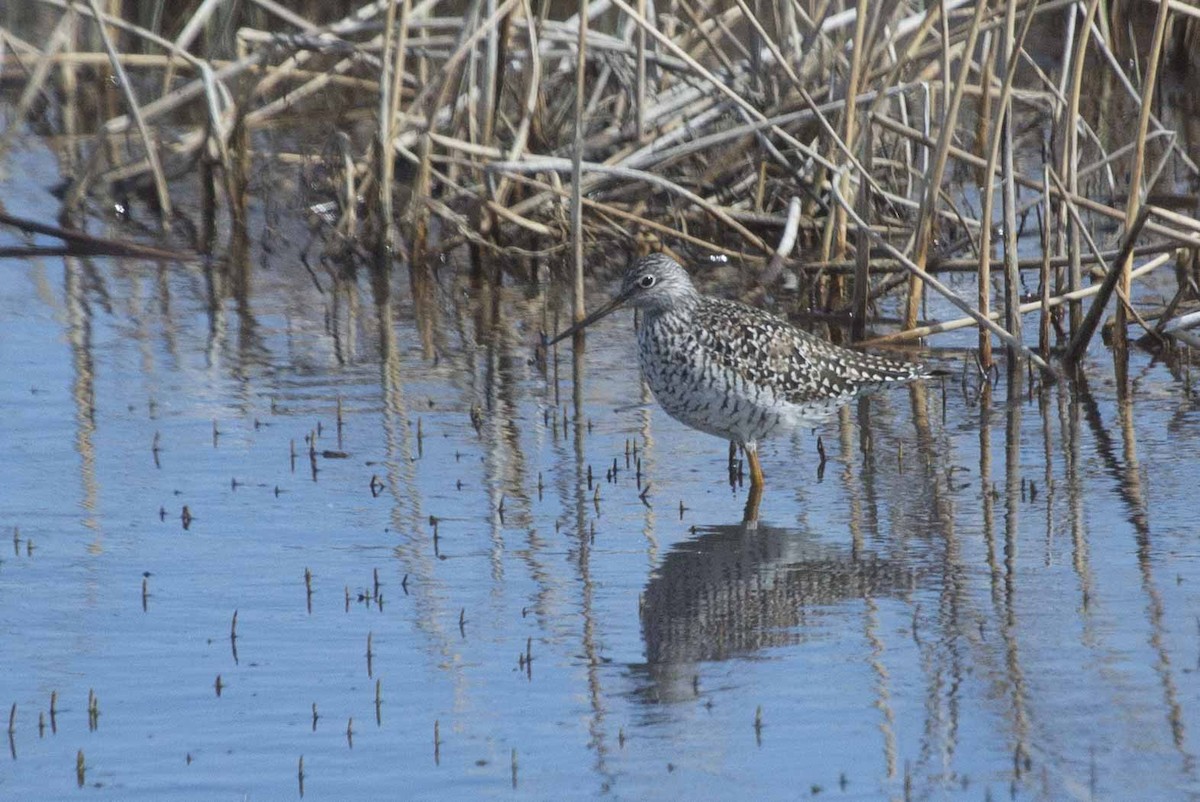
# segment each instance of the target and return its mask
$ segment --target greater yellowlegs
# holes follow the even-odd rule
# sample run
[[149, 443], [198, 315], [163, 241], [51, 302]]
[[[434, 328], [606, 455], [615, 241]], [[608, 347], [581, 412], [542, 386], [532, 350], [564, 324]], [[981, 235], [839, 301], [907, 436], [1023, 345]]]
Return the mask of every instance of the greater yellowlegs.
[[733, 301], [701, 295], [685, 270], [669, 256], [654, 253], [635, 261], [626, 272], [618, 294], [592, 314], [547, 342], [549, 346], [579, 331], [627, 304], [642, 311], [642, 324], [637, 334], [641, 367], [655, 398], [669, 415], [688, 426], [730, 441], [743, 449], [749, 465], [752, 491], [760, 493], [764, 482], [757, 451], [758, 441], [779, 431], [817, 423], [846, 402], [870, 390], [906, 382], [930, 375], [922, 366], [840, 347], [799, 329], [770, 313]]

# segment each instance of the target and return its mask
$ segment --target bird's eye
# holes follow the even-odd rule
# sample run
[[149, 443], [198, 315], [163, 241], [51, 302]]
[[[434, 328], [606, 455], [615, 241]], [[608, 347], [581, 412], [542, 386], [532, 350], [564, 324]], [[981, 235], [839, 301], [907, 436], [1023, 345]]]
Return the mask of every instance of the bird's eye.
[[638, 283], [641, 288], [647, 289], [653, 286], [656, 281], [656, 276], [647, 274], [643, 276], [639, 279]]

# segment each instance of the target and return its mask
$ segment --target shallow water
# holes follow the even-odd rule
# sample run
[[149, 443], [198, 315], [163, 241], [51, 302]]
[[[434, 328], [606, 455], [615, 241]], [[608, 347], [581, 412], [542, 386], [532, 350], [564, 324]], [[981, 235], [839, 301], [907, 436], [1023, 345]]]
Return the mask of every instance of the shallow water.
[[[1111, 798], [1200, 796], [1195, 753], [1200, 699], [1200, 564], [1194, 504], [1200, 420], [1189, 377], [1134, 355], [1130, 395], [1117, 394], [1108, 354], [1094, 344], [1089, 385], [1044, 386], [1019, 375], [989, 390], [951, 378], [860, 400], [818, 429], [763, 446], [768, 485], [757, 527], [741, 524], [745, 489], [730, 487], [724, 442], [685, 429], [654, 407], [639, 380], [628, 313], [602, 322], [576, 361], [566, 346], [543, 369], [531, 349], [553, 288], [475, 286], [448, 266], [435, 276], [392, 275], [386, 300], [366, 277], [316, 285], [298, 263], [257, 251], [245, 270], [100, 258], [0, 262], [0, 527], [0, 706], [17, 705], [7, 758], [0, 758], [0, 798], [64, 798], [79, 791], [104, 799], [291, 799], [532, 797]], [[30, 148], [10, 156], [9, 210], [52, 220], [58, 204], [41, 189], [55, 172], [50, 156]]]

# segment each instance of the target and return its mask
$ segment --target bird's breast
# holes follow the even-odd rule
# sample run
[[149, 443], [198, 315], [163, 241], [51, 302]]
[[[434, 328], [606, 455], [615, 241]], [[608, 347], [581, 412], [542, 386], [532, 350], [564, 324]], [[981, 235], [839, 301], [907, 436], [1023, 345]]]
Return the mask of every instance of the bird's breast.
[[683, 317], [663, 315], [645, 320], [638, 334], [639, 357], [644, 376], [658, 402], [669, 415], [692, 428], [727, 439], [742, 442], [757, 441], [790, 422], [789, 404], [768, 388], [750, 381], [726, 365], [713, 350], [701, 341], [692, 322]]

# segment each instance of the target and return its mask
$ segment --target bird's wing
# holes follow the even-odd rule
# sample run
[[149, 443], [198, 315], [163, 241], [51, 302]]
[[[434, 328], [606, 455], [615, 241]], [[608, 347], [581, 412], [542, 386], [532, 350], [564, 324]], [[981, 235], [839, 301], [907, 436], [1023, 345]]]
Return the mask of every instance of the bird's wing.
[[848, 395], [886, 383], [908, 381], [922, 375], [920, 366], [841, 347], [798, 329], [780, 318], [758, 309], [733, 302], [706, 298], [697, 321], [696, 334], [708, 354], [720, 365], [751, 384], [769, 388], [790, 402], [800, 404]]

